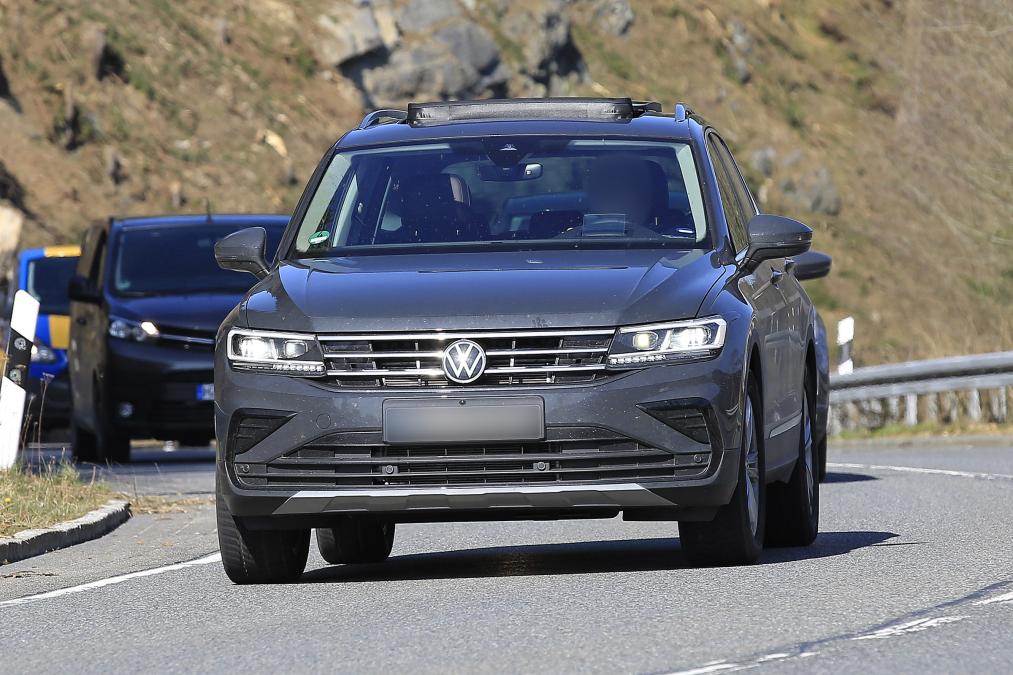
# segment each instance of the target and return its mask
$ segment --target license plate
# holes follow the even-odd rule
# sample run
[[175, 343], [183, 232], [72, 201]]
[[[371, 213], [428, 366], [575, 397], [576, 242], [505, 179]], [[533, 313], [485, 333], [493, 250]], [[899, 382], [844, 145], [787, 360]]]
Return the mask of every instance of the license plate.
[[383, 402], [383, 441], [389, 443], [440, 443], [541, 440], [545, 437], [544, 402], [540, 397], [476, 397], [471, 398], [421, 399], [388, 399]]
[[214, 383], [210, 384], [199, 384], [196, 388], [196, 399], [199, 401], [214, 401]]

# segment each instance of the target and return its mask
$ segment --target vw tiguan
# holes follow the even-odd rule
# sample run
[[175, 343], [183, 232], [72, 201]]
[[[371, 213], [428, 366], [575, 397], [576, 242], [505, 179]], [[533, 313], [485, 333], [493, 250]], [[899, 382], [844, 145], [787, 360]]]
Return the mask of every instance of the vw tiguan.
[[660, 105], [620, 99], [522, 99], [422, 104], [372, 113], [327, 152], [310, 180], [271, 265], [265, 260], [265, 232], [257, 227], [237, 232], [215, 245], [220, 266], [254, 273], [260, 280], [226, 319], [217, 335], [215, 365], [218, 529], [225, 572], [236, 583], [291, 581], [304, 571], [313, 528], [321, 556], [329, 563], [378, 563], [389, 555], [398, 522], [607, 517], [678, 522], [682, 551], [696, 565], [756, 562], [764, 545], [808, 545], [817, 534], [819, 492], [814, 403], [822, 393], [814, 344], [815, 309], [795, 276], [793, 256], [809, 250], [812, 231], [795, 220], [760, 213], [727, 147], [715, 130], [681, 104], [666, 114]]

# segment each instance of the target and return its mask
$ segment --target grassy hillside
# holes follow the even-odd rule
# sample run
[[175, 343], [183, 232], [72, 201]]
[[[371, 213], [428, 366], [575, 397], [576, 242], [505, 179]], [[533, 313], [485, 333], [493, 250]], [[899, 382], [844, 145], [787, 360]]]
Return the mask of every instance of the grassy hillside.
[[[0, 181], [30, 216], [21, 237], [26, 245], [71, 238], [88, 220], [114, 214], [215, 210], [288, 211], [322, 151], [361, 116], [367, 101], [389, 103], [411, 82], [421, 92], [444, 92], [464, 72], [468, 93], [613, 95], [688, 102], [722, 129], [767, 210], [795, 216], [814, 226], [817, 246], [835, 257], [835, 274], [809, 287], [829, 322], [848, 314], [856, 315], [860, 364], [1013, 347], [1013, 38], [1008, 7], [989, 0], [862, 0], [845, 4], [829, 0], [631, 1], [632, 23], [622, 1], [427, 0], [423, 18], [411, 0], [373, 0], [377, 39], [368, 54], [334, 65], [334, 22], [361, 20], [358, 3], [317, 0], [157, 0], [0, 1], [0, 141]], [[443, 52], [428, 52], [440, 27], [474, 23], [499, 51], [469, 71]]]

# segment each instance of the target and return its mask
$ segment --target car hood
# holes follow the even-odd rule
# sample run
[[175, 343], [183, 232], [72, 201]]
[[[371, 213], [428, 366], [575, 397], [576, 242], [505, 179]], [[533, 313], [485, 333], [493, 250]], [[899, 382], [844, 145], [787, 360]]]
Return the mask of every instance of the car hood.
[[241, 300], [241, 294], [233, 293], [199, 293], [194, 294], [141, 297], [119, 297], [110, 302], [109, 313], [113, 316], [138, 321], [151, 321], [163, 332], [171, 332], [173, 328], [188, 331], [204, 332], [214, 335], [226, 316]]
[[705, 295], [724, 272], [712, 251], [638, 250], [565, 251], [456, 253], [448, 254], [364, 256], [284, 263], [253, 290], [244, 304], [247, 324], [256, 328], [324, 333], [334, 332], [552, 328], [557, 327], [605, 327], [695, 317]]

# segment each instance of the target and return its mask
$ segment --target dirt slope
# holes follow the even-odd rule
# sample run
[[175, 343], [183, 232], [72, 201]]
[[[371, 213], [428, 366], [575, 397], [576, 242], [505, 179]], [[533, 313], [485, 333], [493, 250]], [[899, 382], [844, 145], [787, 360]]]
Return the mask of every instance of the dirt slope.
[[817, 247], [835, 255], [835, 275], [810, 287], [829, 322], [851, 313], [858, 321], [857, 357], [860, 364], [1013, 347], [1013, 15], [1002, 0], [856, 0], [733, 0], [721, 3], [665, 0], [375, 0], [366, 3], [349, 0], [106, 0], [0, 1], [0, 198], [13, 180], [24, 194], [19, 207], [28, 212], [23, 245], [73, 239], [87, 221], [111, 215], [204, 211], [290, 211], [321, 153], [372, 104], [402, 103], [415, 96], [506, 95], [627, 95], [664, 101], [686, 100], [723, 130], [767, 209], [798, 217], [817, 229]]

